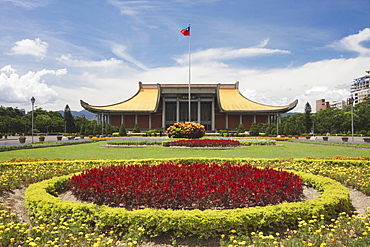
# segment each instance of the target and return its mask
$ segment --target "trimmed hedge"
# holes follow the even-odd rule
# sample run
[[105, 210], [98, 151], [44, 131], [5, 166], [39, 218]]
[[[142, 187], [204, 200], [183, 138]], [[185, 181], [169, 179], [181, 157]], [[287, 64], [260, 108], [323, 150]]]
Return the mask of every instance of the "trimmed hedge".
[[65, 217], [69, 218], [74, 214], [74, 220], [82, 221], [101, 230], [108, 229], [113, 229], [118, 232], [127, 230], [130, 225], [138, 225], [146, 229], [146, 233], [152, 236], [167, 234], [172, 234], [177, 237], [194, 236], [205, 239], [216, 236], [229, 230], [234, 229], [239, 232], [293, 228], [297, 226], [298, 218], [309, 220], [313, 216], [324, 215], [326, 219], [334, 218], [341, 212], [351, 213], [350, 207], [349, 190], [338, 182], [331, 179], [311, 174], [293, 171], [297, 175], [301, 176], [305, 183], [323, 192], [320, 196], [314, 199], [300, 202], [284, 203], [274, 206], [246, 208], [227, 210], [164, 210], [142, 209], [130, 211], [123, 208], [116, 208], [64, 201], [57, 197], [57, 191], [63, 189], [66, 182], [71, 175], [51, 179], [30, 185], [25, 193], [26, 204], [31, 214], [43, 213], [43, 217]]

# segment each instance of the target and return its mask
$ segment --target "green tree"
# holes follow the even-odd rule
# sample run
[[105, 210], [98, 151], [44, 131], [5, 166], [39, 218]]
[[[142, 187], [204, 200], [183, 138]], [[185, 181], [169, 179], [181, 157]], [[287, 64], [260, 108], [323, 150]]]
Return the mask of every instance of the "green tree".
[[257, 124], [253, 122], [252, 124], [249, 132], [251, 136], [258, 136], [259, 134], [259, 130]]
[[127, 132], [126, 131], [124, 123], [123, 125], [122, 123], [119, 129], [119, 135], [122, 136], [127, 136]]
[[94, 124], [93, 127], [93, 135], [95, 135], [95, 136], [100, 134], [101, 132], [101, 126], [98, 124]]
[[369, 131], [370, 129], [370, 100], [366, 100], [358, 104], [354, 107], [354, 114], [355, 130], [358, 131], [362, 130]]
[[38, 115], [35, 119], [35, 126], [40, 132], [47, 133], [48, 131], [49, 126], [51, 126], [51, 118], [47, 115]]
[[140, 133], [141, 131], [139, 127], [139, 124], [137, 123], [135, 123], [134, 127], [132, 132], [135, 133]]
[[94, 134], [93, 133], [93, 129], [91, 123], [87, 124], [85, 126], [84, 135], [86, 136]]
[[112, 125], [108, 124], [106, 126], [106, 134], [108, 135], [112, 135], [114, 131], [114, 129]]
[[240, 133], [244, 133], [245, 132], [245, 128], [243, 123], [240, 123], [238, 127], [238, 128], [237, 132]]
[[313, 124], [311, 117], [311, 113], [312, 109], [311, 110], [311, 105], [307, 102], [305, 106], [305, 129], [306, 133], [310, 133], [312, 128]]
[[76, 132], [76, 130], [74, 118], [72, 114], [71, 113], [70, 106], [69, 108], [68, 103], [65, 107], [64, 112], [64, 118], [66, 131], [67, 133], [71, 133]]
[[80, 135], [84, 135], [85, 133], [85, 124], [81, 124], [80, 127], [80, 132], [79, 130]]

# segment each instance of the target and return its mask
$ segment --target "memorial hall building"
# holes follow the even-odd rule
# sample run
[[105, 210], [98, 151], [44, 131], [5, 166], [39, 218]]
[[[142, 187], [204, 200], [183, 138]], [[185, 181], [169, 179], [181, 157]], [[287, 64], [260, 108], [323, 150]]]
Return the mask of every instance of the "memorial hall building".
[[270, 123], [275, 122], [279, 118], [281, 114], [289, 111], [296, 107], [298, 100], [296, 100], [290, 104], [285, 106], [271, 106], [253, 102], [242, 95], [239, 90], [239, 82], [232, 84], [163, 84], [144, 84], [139, 81], [139, 90], [134, 96], [127, 100], [118, 103], [101, 106], [92, 105], [82, 100], [80, 102], [82, 107], [87, 110], [98, 115], [99, 122], [104, 122], [119, 127], [124, 123], [127, 130], [133, 129], [136, 122], [142, 131], [163, 127], [165, 129], [174, 123], [190, 121], [197, 122], [205, 126], [206, 130], [210, 132], [220, 130], [236, 130], [241, 122], [244, 124], [245, 129], [250, 129], [252, 123]]

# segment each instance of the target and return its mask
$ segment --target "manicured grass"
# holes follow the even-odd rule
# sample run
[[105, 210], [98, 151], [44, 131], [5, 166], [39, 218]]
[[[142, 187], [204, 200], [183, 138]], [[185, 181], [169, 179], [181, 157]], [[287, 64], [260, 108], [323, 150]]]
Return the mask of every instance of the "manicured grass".
[[277, 146], [252, 146], [221, 150], [203, 149], [191, 149], [169, 148], [160, 146], [146, 147], [110, 148], [103, 148], [99, 146], [106, 144], [106, 141], [80, 145], [57, 147], [34, 149], [17, 150], [4, 152], [0, 152], [0, 163], [15, 158], [29, 158], [34, 159], [39, 158], [56, 159], [54, 158], [65, 159], [90, 159], [94, 158], [107, 159], [134, 159], [157, 158], [164, 158], [166, 159], [188, 157], [208, 157], [231, 158], [280, 158], [284, 159], [310, 157], [323, 158], [339, 156], [352, 157], [369, 156], [370, 150], [335, 146], [329, 146], [302, 144], [287, 142], [277, 142]]

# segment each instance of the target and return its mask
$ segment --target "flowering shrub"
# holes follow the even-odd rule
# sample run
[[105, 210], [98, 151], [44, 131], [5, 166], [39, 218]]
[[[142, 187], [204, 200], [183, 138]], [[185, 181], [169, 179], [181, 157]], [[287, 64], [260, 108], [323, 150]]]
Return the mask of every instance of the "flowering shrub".
[[205, 135], [205, 129], [203, 125], [197, 123], [189, 122], [183, 122], [185, 123], [178, 122], [169, 127], [166, 131], [166, 135], [173, 138], [199, 138]]
[[197, 163], [190, 164], [186, 163], [178, 164], [169, 162], [156, 165], [125, 165], [96, 168], [84, 171], [79, 175], [75, 175], [68, 181], [67, 185], [75, 196], [81, 200], [90, 201], [100, 205], [105, 204], [111, 206], [122, 206], [128, 208], [180, 209], [229, 209], [247, 207], [273, 205], [288, 201], [299, 201], [303, 191], [301, 178], [291, 173], [266, 167], [262, 169], [247, 164], [241, 165], [234, 165], [230, 163], [219, 164]]
[[194, 140], [181, 140], [173, 141], [169, 142], [169, 146], [173, 146], [171, 147], [177, 146], [196, 147], [236, 147], [240, 145], [240, 142], [235, 140], [231, 140], [225, 139], [227, 140], [217, 139], [196, 139]]
[[224, 247], [269, 246], [315, 246], [319, 247], [350, 246], [368, 246], [370, 242], [369, 235], [369, 227], [370, 215], [349, 215], [346, 213], [342, 212], [337, 219], [333, 219], [328, 222], [323, 215], [315, 215], [309, 220], [298, 219], [298, 229], [288, 229], [281, 235], [278, 231], [274, 234], [266, 234], [260, 231], [256, 232], [252, 232], [247, 235], [239, 232], [233, 229], [229, 231], [229, 234], [221, 234], [220, 246]]

